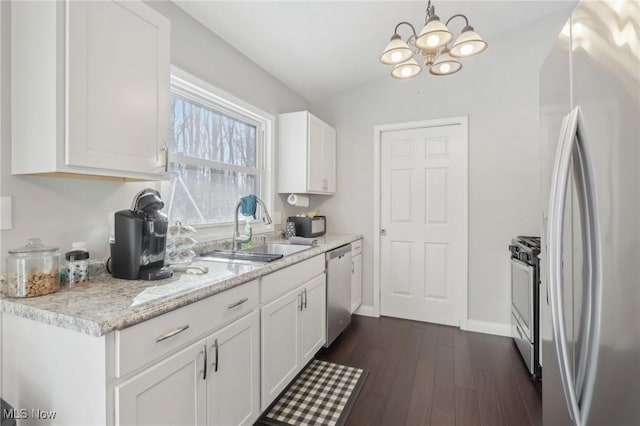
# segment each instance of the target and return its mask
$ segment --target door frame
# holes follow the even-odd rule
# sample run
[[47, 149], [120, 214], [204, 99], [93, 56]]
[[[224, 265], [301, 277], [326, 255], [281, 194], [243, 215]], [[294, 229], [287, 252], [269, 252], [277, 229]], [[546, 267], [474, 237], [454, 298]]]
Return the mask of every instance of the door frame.
[[463, 233], [466, 237], [462, 243], [463, 258], [459, 261], [466, 266], [463, 271], [464, 283], [463, 287], [458, 289], [457, 300], [459, 300], [458, 313], [459, 325], [461, 329], [467, 329], [468, 313], [468, 197], [468, 116], [461, 116], [430, 120], [374, 125], [374, 154], [373, 158], [374, 164], [373, 183], [373, 266], [373, 316], [379, 317], [381, 310], [381, 265], [380, 261], [381, 243], [380, 233], [381, 225], [381, 145], [382, 133], [386, 131], [403, 130], [408, 130], [420, 128], [456, 125], [460, 125], [463, 133], [463, 196]]

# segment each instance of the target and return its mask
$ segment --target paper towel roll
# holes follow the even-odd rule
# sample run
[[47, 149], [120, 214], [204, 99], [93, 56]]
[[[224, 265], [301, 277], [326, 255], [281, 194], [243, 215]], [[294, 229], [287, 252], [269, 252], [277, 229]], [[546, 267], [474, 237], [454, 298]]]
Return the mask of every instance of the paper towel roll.
[[287, 199], [287, 202], [291, 205], [298, 207], [308, 207], [309, 205], [309, 197], [307, 196], [298, 195], [294, 194], [290, 194]]

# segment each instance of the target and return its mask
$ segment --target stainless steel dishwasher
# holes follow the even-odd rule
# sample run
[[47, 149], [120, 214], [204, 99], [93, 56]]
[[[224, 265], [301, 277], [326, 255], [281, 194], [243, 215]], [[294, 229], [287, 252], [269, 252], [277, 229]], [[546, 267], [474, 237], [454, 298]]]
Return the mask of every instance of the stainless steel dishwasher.
[[327, 315], [326, 340], [325, 347], [328, 347], [345, 328], [350, 324], [351, 318], [351, 284], [352, 260], [351, 245], [347, 244], [330, 251], [326, 252], [327, 294]]

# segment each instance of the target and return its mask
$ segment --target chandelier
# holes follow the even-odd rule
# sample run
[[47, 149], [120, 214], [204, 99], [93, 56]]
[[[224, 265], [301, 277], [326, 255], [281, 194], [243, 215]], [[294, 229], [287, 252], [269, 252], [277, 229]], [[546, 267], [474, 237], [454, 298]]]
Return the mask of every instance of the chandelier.
[[[425, 24], [420, 33], [416, 33], [414, 26], [404, 21], [397, 24], [394, 33], [380, 58], [381, 63], [394, 66], [391, 72], [392, 77], [399, 79], [408, 79], [417, 75], [423, 70], [413, 55], [421, 55], [425, 67], [434, 75], [449, 75], [459, 71], [462, 67], [459, 59], [479, 54], [487, 48], [487, 44], [469, 24], [467, 17], [461, 14], [454, 15], [443, 24], [435, 13], [435, 9], [429, 0], [426, 10]], [[460, 34], [451, 47], [449, 45], [453, 39], [453, 35], [446, 26], [455, 18], [461, 18], [465, 20], [465, 25]], [[398, 33], [398, 28], [403, 25], [410, 27], [412, 34], [404, 42]]]

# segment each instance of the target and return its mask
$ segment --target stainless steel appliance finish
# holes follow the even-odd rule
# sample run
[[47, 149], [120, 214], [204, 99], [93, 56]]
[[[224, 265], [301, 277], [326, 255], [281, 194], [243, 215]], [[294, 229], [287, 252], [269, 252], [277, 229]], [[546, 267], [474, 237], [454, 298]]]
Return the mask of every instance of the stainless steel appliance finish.
[[[640, 25], [640, 10], [637, 1], [583, 1], [575, 9], [565, 29], [558, 37], [541, 70], [540, 83], [543, 187], [543, 270], [542, 311], [543, 421], [544, 425], [640, 425], [640, 334], [637, 329], [640, 319], [640, 273], [638, 267], [640, 256], [640, 166], [640, 57], [637, 44]], [[626, 34], [625, 28], [635, 29]]]
[[513, 240], [509, 247], [511, 254], [511, 312], [512, 336], [526, 364], [530, 374], [537, 378], [541, 378], [541, 370], [539, 362], [539, 295], [540, 279], [538, 255], [540, 251], [540, 237], [519, 236]]
[[352, 260], [351, 245], [347, 244], [326, 253], [327, 293], [327, 315], [326, 340], [325, 347], [329, 347], [337, 337], [351, 323], [351, 282]]

